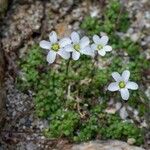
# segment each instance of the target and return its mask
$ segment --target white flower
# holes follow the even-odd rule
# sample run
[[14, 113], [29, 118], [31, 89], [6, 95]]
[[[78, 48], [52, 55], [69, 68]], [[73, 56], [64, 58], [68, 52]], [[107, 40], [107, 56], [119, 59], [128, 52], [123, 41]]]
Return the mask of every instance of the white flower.
[[78, 60], [80, 56], [80, 52], [82, 54], [88, 55], [91, 55], [92, 57], [93, 53], [89, 45], [90, 41], [88, 37], [84, 36], [84, 37], [80, 39], [80, 37], [78, 33], [77, 32], [73, 32], [72, 31], [71, 36], [72, 43], [66, 46], [65, 49], [67, 52], [72, 52], [72, 56], [73, 60]]
[[92, 50], [97, 51], [99, 55], [103, 56], [107, 53], [106, 52], [112, 51], [112, 47], [108, 45], [107, 45], [109, 38], [108, 40], [108, 36], [102, 36], [101, 39], [98, 35], [94, 35], [93, 38], [94, 43], [91, 45]]
[[70, 53], [65, 51], [64, 52], [64, 47], [69, 44], [71, 44], [71, 42], [70, 38], [64, 38], [60, 40], [58, 40], [57, 35], [55, 31], [53, 31], [49, 34], [49, 38], [50, 42], [48, 41], [42, 40], [40, 43], [40, 48], [41, 46], [44, 50], [45, 49], [49, 50], [47, 57], [47, 60], [50, 64], [54, 62], [56, 58], [56, 55], [59, 54], [62, 58], [67, 59], [71, 58], [70, 57]]
[[112, 75], [113, 79], [114, 77], [115, 82], [111, 83], [108, 87], [108, 90], [111, 91], [120, 91], [122, 99], [127, 100], [129, 99], [129, 93], [128, 89], [135, 90], [139, 89], [138, 88], [138, 85], [134, 82], [129, 81], [130, 73], [128, 70], [127, 70], [123, 71], [122, 75], [121, 75], [117, 72], [113, 72]]

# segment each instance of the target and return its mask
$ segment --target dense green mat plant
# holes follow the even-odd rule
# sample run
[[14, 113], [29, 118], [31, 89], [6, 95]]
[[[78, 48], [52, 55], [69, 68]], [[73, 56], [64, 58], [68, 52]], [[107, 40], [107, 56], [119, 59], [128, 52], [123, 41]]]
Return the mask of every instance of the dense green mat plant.
[[[103, 22], [96, 18], [86, 17], [80, 27], [89, 35], [99, 34], [100, 31], [103, 31], [110, 35], [110, 41], [116, 54], [108, 53], [105, 56], [107, 57], [97, 57], [95, 61], [89, 56], [81, 55], [79, 61], [70, 61], [62, 60], [48, 66], [45, 58], [47, 54], [37, 45], [32, 46], [25, 57], [18, 62], [22, 72], [22, 76], [18, 77], [17, 84], [24, 92], [28, 92], [30, 89], [34, 94], [36, 114], [41, 118], [49, 120], [49, 127], [43, 131], [47, 137], [52, 138], [66, 137], [71, 141], [77, 141], [75, 142], [85, 141], [97, 138], [102, 139], [118, 139], [127, 141], [128, 138], [134, 138], [136, 141], [135, 145], [140, 145], [144, 142], [144, 137], [141, 129], [134, 123], [121, 121], [122, 120], [117, 113], [113, 114], [109, 114], [105, 112], [107, 107], [107, 102], [112, 98], [120, 102], [120, 97], [117, 93], [112, 94], [106, 90], [107, 86], [111, 79], [111, 73], [116, 70], [120, 73], [126, 69], [131, 70], [131, 79], [141, 84], [144, 82], [143, 74], [150, 64], [140, 53], [140, 44], [132, 42], [130, 38], [126, 38], [122, 39], [116, 35], [114, 31], [125, 32], [129, 26], [129, 19], [127, 13], [120, 14], [118, 23], [116, 20], [121, 9], [121, 5], [118, 0], [113, 0], [108, 3], [106, 11]], [[144, 104], [148, 102], [144, 94], [139, 90], [138, 90], [131, 94], [128, 104], [140, 112], [142, 118], [147, 111], [148, 107]], [[59, 45], [49, 45], [56, 51], [59, 47]], [[74, 48], [78, 51], [80, 45], [75, 45]], [[144, 98], [144, 102], [139, 101], [140, 97]], [[124, 56], [124, 52], [127, 53], [128, 57]]]
[[[143, 142], [143, 136], [141, 130], [134, 124], [127, 122], [123, 122], [117, 114], [108, 114], [104, 111], [107, 107], [107, 103], [110, 97], [115, 97], [115, 99], [119, 101], [120, 97], [115, 95], [113, 96], [109, 93], [105, 91], [105, 87], [110, 79], [110, 75], [111, 71], [118, 68], [118, 63], [115, 64], [116, 58], [113, 59], [114, 64], [110, 67], [101, 69], [96, 69], [94, 77], [89, 71], [92, 67], [92, 63], [90, 58], [84, 56], [77, 62], [71, 62], [71, 68], [67, 78], [66, 77], [65, 68], [66, 70], [66, 61], [64, 61], [59, 65], [55, 65], [52, 67], [47, 66], [46, 60], [42, 58], [46, 55], [38, 46], [33, 46], [23, 61], [20, 62], [20, 66], [24, 74], [23, 77], [24, 80], [18, 79], [18, 85], [25, 93], [27, 90], [31, 90], [35, 93], [34, 100], [35, 100], [36, 112], [39, 117], [47, 119], [50, 121], [50, 125], [49, 129], [45, 129], [44, 134], [50, 138], [55, 137], [60, 137], [64, 136], [71, 140], [76, 141], [84, 141], [99, 137], [103, 139], [119, 139], [126, 140], [129, 138], [136, 138], [136, 144], [139, 145]], [[140, 99], [138, 90], [131, 98], [129, 101], [134, 108], [139, 109], [141, 116], [147, 111], [145, 105], [136, 100]], [[126, 65], [127, 67], [130, 63]], [[134, 72], [134, 68], [132, 71]]]

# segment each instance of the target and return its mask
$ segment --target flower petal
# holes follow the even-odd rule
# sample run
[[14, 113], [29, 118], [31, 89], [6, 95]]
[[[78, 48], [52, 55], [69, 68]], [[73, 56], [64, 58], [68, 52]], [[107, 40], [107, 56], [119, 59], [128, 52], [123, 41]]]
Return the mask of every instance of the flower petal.
[[49, 35], [49, 39], [51, 43], [56, 43], [57, 41], [57, 35], [55, 31], [52, 31]]
[[80, 53], [76, 51], [74, 51], [73, 50], [72, 55], [73, 60], [78, 60], [80, 56]]
[[138, 84], [137, 83], [128, 81], [126, 85], [126, 86], [128, 89], [137, 90], [138, 88]]
[[67, 38], [64, 38], [59, 41], [59, 43], [61, 47], [65, 47], [67, 45], [71, 44], [71, 39], [66, 37]]
[[90, 41], [88, 37], [86, 36], [84, 36], [80, 41], [81, 50], [83, 48], [84, 48], [89, 45]]
[[100, 37], [98, 35], [94, 35], [93, 38], [94, 43], [99, 44], [100, 44]]
[[104, 56], [106, 53], [104, 49], [100, 49], [102, 50], [98, 50], [98, 54], [102, 56]]
[[80, 50], [82, 51], [79, 51], [83, 54], [87, 55], [94, 56], [94, 51], [90, 48], [92, 47], [88, 46], [86, 47]]
[[70, 52], [67, 52], [63, 49], [62, 49], [57, 52], [61, 57], [65, 59], [69, 59], [70, 57]]
[[122, 99], [124, 100], [128, 100], [129, 98], [129, 92], [127, 88], [122, 89], [120, 90]]
[[56, 52], [52, 51], [49, 51], [48, 55], [47, 56], [47, 60], [50, 64], [54, 62], [56, 58]]
[[74, 51], [73, 45], [71, 44], [70, 44], [66, 46], [65, 45], [64, 49], [66, 52], [70, 52]]
[[108, 36], [102, 36], [100, 39], [99, 45], [100, 44], [102, 44], [104, 46], [107, 44], [109, 39]]
[[113, 77], [115, 81], [120, 81], [121, 79], [121, 77], [119, 73], [117, 72], [113, 72], [112, 74], [112, 78]]
[[112, 51], [112, 47], [108, 45], [106, 45], [106, 47], [105, 45], [103, 49], [107, 52]]
[[123, 70], [122, 77], [126, 83], [128, 81], [130, 76], [130, 72], [127, 70], [125, 70], [124, 72]]
[[108, 90], [111, 91], [115, 91], [119, 90], [119, 87], [117, 82], [112, 82], [114, 83], [110, 83], [108, 87]]
[[97, 49], [97, 45], [96, 44], [92, 44], [91, 46], [92, 50], [96, 50]]
[[79, 43], [80, 38], [78, 33], [76, 32], [72, 32], [71, 35], [71, 39], [73, 43]]
[[44, 41], [40, 41], [40, 47], [44, 49], [50, 49], [51, 45], [51, 43], [47, 41], [43, 40]]

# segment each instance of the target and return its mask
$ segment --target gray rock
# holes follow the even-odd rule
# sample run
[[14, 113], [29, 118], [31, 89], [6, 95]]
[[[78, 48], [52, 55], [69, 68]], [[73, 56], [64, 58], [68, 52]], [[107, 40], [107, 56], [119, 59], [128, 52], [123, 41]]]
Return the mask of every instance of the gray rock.
[[134, 146], [131, 146], [125, 142], [114, 140], [111, 140], [107, 141], [92, 141], [87, 143], [76, 145], [73, 146], [71, 150], [144, 150], [143, 148]]
[[36, 150], [37, 149], [37, 145], [32, 142], [30, 142], [26, 145], [26, 149], [29, 150]]
[[2, 45], [4, 50], [8, 52], [10, 51], [18, 48], [21, 47], [21, 46], [25, 40], [30, 39], [33, 34], [34, 33], [38, 32], [41, 26], [41, 22], [43, 15], [43, 7], [42, 2], [38, 1], [36, 1], [36, 2], [32, 4], [28, 4], [20, 5], [21, 4], [16, 5], [12, 5], [11, 10], [12, 8], [11, 16], [10, 14], [6, 16], [5, 20], [4, 18], [4, 23], [0, 29], [0, 31], [2, 35]]

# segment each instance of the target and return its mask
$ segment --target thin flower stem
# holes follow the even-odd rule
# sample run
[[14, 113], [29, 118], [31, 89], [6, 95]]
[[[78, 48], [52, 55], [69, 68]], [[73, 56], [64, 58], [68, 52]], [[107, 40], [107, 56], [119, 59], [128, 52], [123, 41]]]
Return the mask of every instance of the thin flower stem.
[[96, 53], [96, 56], [95, 56], [92, 68], [93, 68], [91, 71], [91, 76], [94, 76], [96, 72], [98, 63], [98, 53]]
[[[55, 72], [51, 73], [52, 72], [51, 70], [50, 74], [52, 77], [52, 81], [53, 93], [55, 90], [55, 75], [56, 73]], [[52, 68], [52, 64], [49, 64], [47, 68], [47, 71]], [[54, 64], [53, 63], [53, 65], [54, 65]]]
[[95, 69], [98, 65], [98, 53], [96, 53], [95, 60], [95, 64], [96, 66]]
[[71, 55], [66, 65], [66, 79], [68, 77], [68, 73], [70, 68], [70, 66], [72, 55], [72, 51], [71, 54], [69, 55]]
[[68, 76], [68, 74], [70, 66], [71, 59], [69, 59], [66, 66], [66, 79]]
[[68, 89], [69, 91], [68, 85], [69, 87], [69, 81], [68, 76], [70, 68], [71, 59], [70, 57], [66, 65], [66, 71], [65, 75], [66, 87], [66, 99], [68, 96], [67, 97], [68, 94]]
[[54, 71], [52, 78], [53, 89], [53, 93], [55, 90], [55, 73]]

